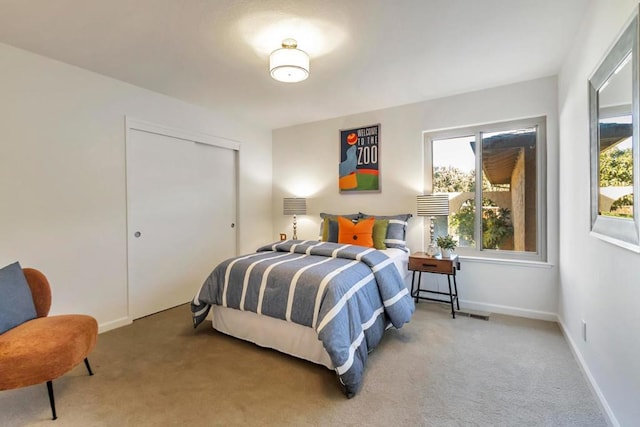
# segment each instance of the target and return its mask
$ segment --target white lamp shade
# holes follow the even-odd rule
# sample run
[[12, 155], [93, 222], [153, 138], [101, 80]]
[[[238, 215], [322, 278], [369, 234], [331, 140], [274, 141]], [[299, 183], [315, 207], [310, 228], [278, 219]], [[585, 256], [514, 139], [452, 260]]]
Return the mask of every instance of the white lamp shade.
[[306, 215], [306, 198], [283, 198], [283, 215]]
[[436, 195], [433, 194], [429, 195], [421, 195], [417, 196], [417, 216], [440, 216], [449, 215], [449, 196], [446, 194], [440, 194]]
[[283, 82], [299, 82], [305, 80], [309, 75], [309, 57], [307, 53], [296, 48], [287, 47], [283, 47], [272, 52], [270, 56], [270, 72], [272, 77], [276, 80]]

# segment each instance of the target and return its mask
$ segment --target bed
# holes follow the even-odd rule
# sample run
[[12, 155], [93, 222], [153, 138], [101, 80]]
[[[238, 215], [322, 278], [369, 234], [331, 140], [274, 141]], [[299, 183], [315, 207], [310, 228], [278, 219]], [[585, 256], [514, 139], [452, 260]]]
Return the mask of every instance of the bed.
[[194, 326], [198, 326], [212, 310], [212, 326], [220, 332], [323, 365], [335, 371], [346, 397], [353, 397], [360, 388], [368, 353], [378, 345], [385, 330], [391, 327], [399, 328], [409, 321], [414, 310], [414, 304], [406, 285], [405, 278], [408, 255], [405, 249], [392, 247], [382, 250], [357, 245], [315, 240], [287, 240], [263, 246], [253, 253], [226, 260], [217, 266], [207, 278], [191, 304]]

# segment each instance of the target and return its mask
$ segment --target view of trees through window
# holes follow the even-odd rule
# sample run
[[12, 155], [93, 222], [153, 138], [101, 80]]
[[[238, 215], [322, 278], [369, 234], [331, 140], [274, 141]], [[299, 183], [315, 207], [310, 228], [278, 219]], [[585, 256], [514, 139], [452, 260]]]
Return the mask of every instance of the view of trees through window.
[[598, 210], [601, 215], [628, 218], [633, 218], [633, 164], [631, 130], [631, 115], [624, 115], [600, 120], [601, 145], [599, 159], [599, 190]]
[[[537, 208], [536, 204], [537, 194], [536, 157], [537, 130], [534, 126], [498, 132], [478, 132], [468, 136], [432, 140], [433, 168], [433, 193], [449, 193], [450, 215], [436, 221], [436, 233], [449, 233], [457, 239], [460, 247], [536, 252]], [[478, 156], [482, 171], [479, 177], [476, 173], [476, 162]], [[481, 214], [478, 219], [476, 205], [478, 200], [482, 201]], [[481, 141], [481, 150], [476, 150], [476, 141]], [[478, 179], [482, 179], [479, 188], [476, 184]], [[481, 231], [475, 230], [480, 225]]]

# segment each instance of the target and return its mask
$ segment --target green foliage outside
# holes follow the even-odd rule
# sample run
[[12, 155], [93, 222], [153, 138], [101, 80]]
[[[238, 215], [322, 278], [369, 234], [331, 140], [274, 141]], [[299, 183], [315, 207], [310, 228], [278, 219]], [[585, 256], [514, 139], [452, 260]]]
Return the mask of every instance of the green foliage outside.
[[433, 186], [434, 192], [450, 193], [453, 192], [475, 192], [475, 172], [473, 171], [466, 173], [455, 167], [446, 167], [448, 168], [435, 167], [433, 175]]
[[507, 208], [500, 208], [496, 211], [492, 210], [483, 210], [483, 216], [482, 220], [483, 226], [483, 248], [492, 249], [499, 249], [500, 245], [507, 239], [513, 236], [513, 232], [514, 232], [510, 217], [510, 210]]
[[[475, 178], [475, 170], [465, 172], [457, 168], [449, 166], [450, 167], [435, 167], [433, 173], [433, 191], [442, 193], [461, 192], [475, 192], [476, 187]], [[482, 176], [482, 189], [484, 192], [495, 191], [509, 191], [509, 185], [495, 185], [491, 184], [483, 173]]]
[[[497, 249], [507, 239], [513, 236], [513, 227], [510, 216], [511, 212], [508, 208], [487, 209], [483, 208], [482, 223], [483, 236], [482, 234], [483, 248], [490, 249]], [[475, 170], [466, 173], [455, 167], [446, 168], [434, 168], [433, 183], [434, 192], [475, 192]], [[451, 215], [451, 225], [462, 242], [466, 242], [470, 245], [475, 245], [475, 203], [472, 198], [463, 203], [458, 212]], [[504, 186], [495, 186], [490, 183], [483, 174], [483, 192], [509, 190]], [[483, 197], [483, 207], [496, 208], [496, 204], [489, 199]]]
[[[483, 198], [482, 230], [483, 248], [488, 249], [498, 249], [503, 242], [513, 236], [513, 227], [510, 216], [511, 212], [508, 208], [504, 208], [490, 209], [497, 207], [495, 203], [489, 199]], [[452, 214], [451, 224], [459, 236], [471, 245], [475, 244], [475, 204], [474, 200], [470, 199], [463, 203], [460, 209], [457, 213]]]
[[600, 153], [600, 183], [601, 187], [616, 186], [623, 186], [632, 185], [633, 178], [632, 173], [633, 161], [631, 147], [623, 150], [617, 149], [608, 149]]
[[[629, 186], [633, 185], [633, 167], [632, 148], [622, 149], [611, 149], [605, 150], [600, 153], [600, 169], [599, 173], [600, 179], [600, 187], [621, 186]], [[632, 215], [614, 212], [624, 206], [633, 206], [633, 194], [629, 194], [618, 199], [611, 206], [611, 212], [606, 214], [610, 216], [632, 217]]]

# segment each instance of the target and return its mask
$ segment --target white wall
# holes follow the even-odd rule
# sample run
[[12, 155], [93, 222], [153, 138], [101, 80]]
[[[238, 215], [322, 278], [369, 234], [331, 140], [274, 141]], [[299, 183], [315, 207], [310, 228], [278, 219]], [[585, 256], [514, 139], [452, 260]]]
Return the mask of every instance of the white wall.
[[[562, 326], [614, 424], [626, 426], [637, 425], [640, 419], [640, 317], [640, 255], [602, 241], [589, 235], [590, 208], [589, 161], [589, 126], [587, 81], [622, 29], [638, 3], [631, 0], [594, 0], [586, 16], [571, 53], [567, 58], [559, 76], [560, 164], [560, 270], [559, 315]], [[583, 341], [580, 322], [584, 319], [587, 323], [587, 342]]]
[[[5, 45], [0, 44], [0, 92], [2, 96], [0, 107], [0, 266], [19, 260], [22, 265], [38, 268], [49, 277], [53, 290], [52, 313], [87, 313], [95, 316], [103, 331], [127, 322], [126, 186], [125, 173], [125, 115], [151, 122], [240, 141], [239, 252], [249, 251], [271, 237], [271, 131], [225, 116], [223, 104], [217, 112], [207, 110], [100, 75]], [[200, 284], [194, 283], [194, 295]]]
[[[510, 263], [492, 263], [463, 260], [458, 282], [461, 304], [469, 308], [555, 320], [557, 307], [557, 270], [558, 224], [557, 217], [558, 143], [556, 78], [550, 77], [456, 96], [275, 130], [273, 134], [273, 190], [274, 240], [281, 231], [291, 235], [291, 218], [282, 216], [282, 196], [308, 196], [308, 215], [299, 218], [299, 238], [308, 239], [318, 238], [319, 212], [348, 213], [361, 211], [376, 214], [412, 213], [408, 234], [408, 245], [413, 250], [422, 250], [423, 227], [421, 218], [415, 218], [415, 197], [423, 192], [423, 131], [547, 115], [548, 249], [549, 265], [536, 267]], [[381, 193], [340, 195], [338, 191], [339, 129], [381, 123], [380, 158]], [[445, 286], [447, 280], [440, 276], [440, 285]]]

